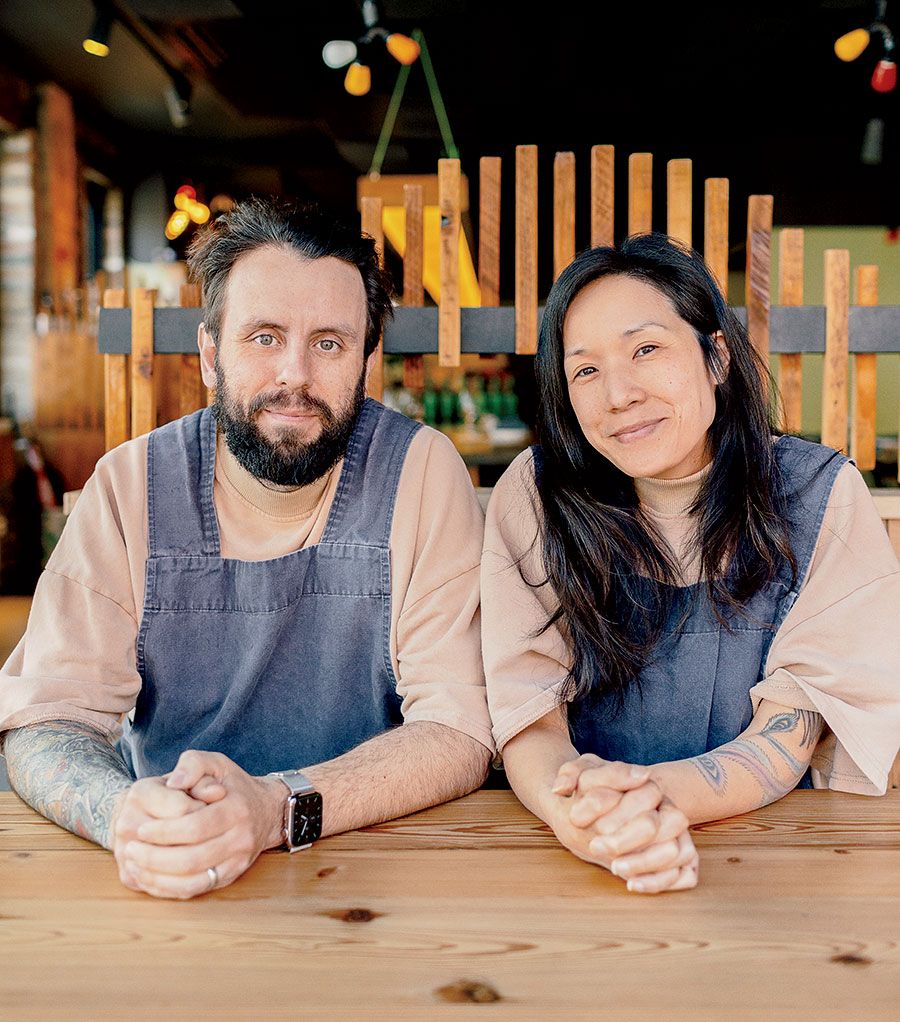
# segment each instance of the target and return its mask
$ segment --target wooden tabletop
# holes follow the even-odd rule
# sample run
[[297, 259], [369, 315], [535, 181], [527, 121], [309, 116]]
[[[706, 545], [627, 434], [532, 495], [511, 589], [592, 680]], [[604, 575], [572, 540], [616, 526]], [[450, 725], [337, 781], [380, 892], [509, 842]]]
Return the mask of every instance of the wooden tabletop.
[[391, 823], [321, 841], [306, 852], [268, 852], [234, 885], [188, 903], [161, 901], [122, 888], [111, 855], [43, 820], [10, 793], [0, 793], [0, 1018], [12, 1020], [179, 1019], [463, 1019], [722, 1020], [897, 1020], [900, 1016], [900, 790], [879, 799], [816, 791], [798, 791], [765, 810], [696, 828], [702, 881], [695, 891], [655, 896], [629, 895], [621, 881], [562, 850], [548, 829], [504, 791], [486, 791]]

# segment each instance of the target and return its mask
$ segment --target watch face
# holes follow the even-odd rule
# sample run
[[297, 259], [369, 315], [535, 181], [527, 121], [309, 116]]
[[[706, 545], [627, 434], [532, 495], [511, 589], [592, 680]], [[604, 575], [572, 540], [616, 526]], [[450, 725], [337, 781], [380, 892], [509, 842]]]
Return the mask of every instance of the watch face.
[[290, 842], [292, 846], [299, 846], [311, 844], [318, 839], [321, 833], [322, 817], [322, 796], [317, 791], [295, 796], [291, 821], [291, 829]]

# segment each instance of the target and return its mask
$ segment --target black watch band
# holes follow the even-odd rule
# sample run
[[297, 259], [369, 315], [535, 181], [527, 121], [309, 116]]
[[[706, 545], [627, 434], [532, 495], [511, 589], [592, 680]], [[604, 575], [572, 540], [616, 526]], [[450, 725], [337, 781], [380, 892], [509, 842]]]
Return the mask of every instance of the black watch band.
[[285, 804], [283, 830], [284, 839], [288, 851], [292, 852], [307, 848], [320, 837], [322, 824], [322, 797], [308, 778], [300, 771], [271, 772], [268, 776], [279, 778], [286, 786], [289, 793]]

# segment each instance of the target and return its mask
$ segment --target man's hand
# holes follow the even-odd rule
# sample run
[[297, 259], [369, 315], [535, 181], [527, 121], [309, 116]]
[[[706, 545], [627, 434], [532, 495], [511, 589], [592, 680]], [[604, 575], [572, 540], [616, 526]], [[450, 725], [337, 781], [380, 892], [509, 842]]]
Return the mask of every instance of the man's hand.
[[[252, 777], [223, 754], [190, 750], [182, 754], [171, 774], [161, 778], [147, 778], [136, 782], [121, 798], [115, 813], [113, 847], [123, 884], [158, 897], [188, 899], [233, 882], [248, 869], [262, 851], [280, 843], [285, 795], [284, 785], [276, 779]], [[216, 882], [211, 885], [210, 868], [215, 871]]]
[[553, 828], [561, 842], [580, 858], [602, 865], [626, 881], [629, 890], [644, 893], [687, 889], [696, 886], [698, 878], [698, 857], [689, 833], [687, 817], [665, 797], [650, 775], [650, 767], [605, 761], [594, 755], [583, 755], [560, 766], [552, 791], [562, 798]]

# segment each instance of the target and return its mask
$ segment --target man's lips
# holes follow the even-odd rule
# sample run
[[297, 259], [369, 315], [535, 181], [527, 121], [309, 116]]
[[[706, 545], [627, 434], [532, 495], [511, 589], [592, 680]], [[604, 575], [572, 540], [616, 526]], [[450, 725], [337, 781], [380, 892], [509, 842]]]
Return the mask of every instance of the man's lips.
[[610, 435], [612, 438], [626, 443], [630, 441], [640, 439], [650, 434], [663, 420], [662, 418], [653, 418], [655, 419], [645, 420], [622, 427]]

